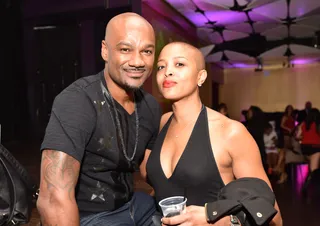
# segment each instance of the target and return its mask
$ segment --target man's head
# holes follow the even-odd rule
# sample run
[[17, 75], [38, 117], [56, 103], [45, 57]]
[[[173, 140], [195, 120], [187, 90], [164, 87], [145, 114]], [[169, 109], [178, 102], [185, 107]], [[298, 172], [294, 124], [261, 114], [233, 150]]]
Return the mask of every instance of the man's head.
[[224, 103], [220, 103], [218, 107], [218, 112], [226, 116], [228, 113], [228, 109], [226, 104]]
[[132, 90], [140, 88], [148, 77], [149, 77], [152, 71], [154, 61], [155, 43], [155, 36], [154, 31], [150, 23], [149, 23], [139, 15], [134, 13], [123, 13], [112, 18], [106, 26], [105, 40], [102, 41], [101, 54], [105, 62], [105, 70], [106, 76], [109, 76], [112, 81], [125, 90]]
[[273, 130], [273, 127], [268, 121], [265, 126], [264, 131], [265, 134], [270, 135]]
[[307, 103], [306, 101], [305, 108], [307, 110], [311, 110], [312, 108], [312, 104], [309, 100]]
[[198, 86], [200, 86], [205, 82], [207, 75], [205, 68], [205, 61], [203, 56], [201, 52], [195, 47], [189, 44], [181, 42], [174, 42], [165, 46], [160, 53], [157, 65], [157, 81], [159, 89], [161, 93], [166, 99], [173, 100], [178, 100], [191, 95], [198, 92]]

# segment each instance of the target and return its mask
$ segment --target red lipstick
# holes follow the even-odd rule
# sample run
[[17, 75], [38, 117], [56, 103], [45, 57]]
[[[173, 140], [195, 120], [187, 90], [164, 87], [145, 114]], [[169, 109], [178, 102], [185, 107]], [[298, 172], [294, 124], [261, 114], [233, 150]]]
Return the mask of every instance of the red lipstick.
[[165, 80], [163, 83], [163, 87], [166, 88], [170, 88], [176, 85], [177, 83], [173, 81], [169, 80]]

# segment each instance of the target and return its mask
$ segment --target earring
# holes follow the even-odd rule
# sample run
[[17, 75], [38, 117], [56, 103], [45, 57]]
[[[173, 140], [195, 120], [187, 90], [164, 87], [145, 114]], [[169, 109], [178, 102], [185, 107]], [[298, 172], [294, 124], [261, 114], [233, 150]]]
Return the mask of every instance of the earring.
[[203, 84], [198, 84], [199, 87], [203, 86], [201, 85]]

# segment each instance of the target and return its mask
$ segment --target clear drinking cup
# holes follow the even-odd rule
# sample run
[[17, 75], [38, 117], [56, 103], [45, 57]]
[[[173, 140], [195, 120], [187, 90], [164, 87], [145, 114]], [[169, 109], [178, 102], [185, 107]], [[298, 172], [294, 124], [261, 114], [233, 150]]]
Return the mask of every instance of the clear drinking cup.
[[179, 215], [185, 211], [186, 206], [187, 198], [186, 198], [182, 196], [172, 196], [174, 197], [169, 197], [164, 199], [159, 202], [159, 204], [162, 210], [164, 218], [165, 217], [172, 217], [178, 215]]

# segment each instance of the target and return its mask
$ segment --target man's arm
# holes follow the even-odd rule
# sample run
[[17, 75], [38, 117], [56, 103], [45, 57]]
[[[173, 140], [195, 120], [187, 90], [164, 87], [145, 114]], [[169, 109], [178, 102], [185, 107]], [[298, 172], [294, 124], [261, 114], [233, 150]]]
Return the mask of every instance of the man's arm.
[[37, 203], [37, 207], [41, 217], [42, 226], [56, 225], [74, 226], [79, 226], [79, 216], [77, 204], [75, 198], [75, 187], [79, 176], [80, 164], [76, 159], [62, 152], [53, 150], [44, 150], [42, 153], [40, 185], [40, 191]]
[[[242, 124], [234, 121], [230, 122], [230, 132], [226, 144], [227, 144], [227, 148], [232, 159], [232, 164], [233, 172], [236, 178], [249, 177], [254, 177], [259, 178], [265, 181], [270, 187], [272, 189], [270, 182], [264, 170], [262, 163], [259, 149], [256, 143], [247, 130]], [[282, 226], [282, 220], [280, 211], [277, 202], [275, 204], [275, 208], [278, 212], [270, 224], [276, 226]]]

